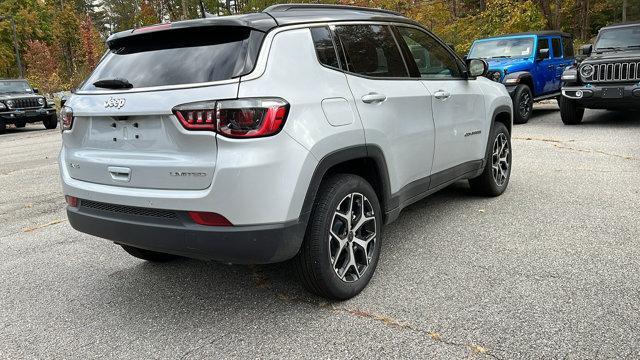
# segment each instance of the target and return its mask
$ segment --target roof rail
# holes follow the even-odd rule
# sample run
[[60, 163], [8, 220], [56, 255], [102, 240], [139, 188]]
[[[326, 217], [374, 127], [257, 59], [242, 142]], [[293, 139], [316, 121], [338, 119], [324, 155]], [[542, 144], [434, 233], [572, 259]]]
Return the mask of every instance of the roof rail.
[[391, 15], [400, 16], [405, 16], [399, 13], [389, 10], [383, 9], [379, 9], [355, 6], [343, 5], [319, 4], [279, 4], [270, 6], [263, 10], [263, 12], [276, 12], [294, 10], [348, 10], [357, 11], [374, 12]]

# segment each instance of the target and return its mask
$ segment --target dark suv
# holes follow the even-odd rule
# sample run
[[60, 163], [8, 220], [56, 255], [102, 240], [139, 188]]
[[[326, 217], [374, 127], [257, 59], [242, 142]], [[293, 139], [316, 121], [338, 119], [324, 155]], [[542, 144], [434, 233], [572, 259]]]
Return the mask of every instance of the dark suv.
[[56, 112], [52, 102], [48, 101], [44, 96], [38, 94], [38, 90], [31, 87], [26, 80], [16, 79], [10, 80], [0, 80], [0, 133], [4, 132], [7, 124], [13, 124], [19, 128], [24, 127], [28, 123], [42, 122], [47, 129], [55, 129], [57, 126], [57, 121]]
[[567, 69], [562, 76], [563, 85], [562, 90], [563, 97], [560, 105], [562, 121], [569, 126], [581, 123], [585, 108], [621, 110], [640, 109], [640, 22], [608, 26], [601, 29], [594, 45], [586, 45], [581, 48], [581, 53], [586, 57], [579, 65]]

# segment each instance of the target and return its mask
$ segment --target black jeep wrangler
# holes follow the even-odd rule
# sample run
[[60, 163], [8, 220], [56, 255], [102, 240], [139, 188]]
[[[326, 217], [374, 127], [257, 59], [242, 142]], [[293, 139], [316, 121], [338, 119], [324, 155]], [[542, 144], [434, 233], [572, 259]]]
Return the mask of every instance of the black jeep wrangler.
[[562, 98], [560, 102], [561, 117], [564, 124], [573, 125], [581, 123], [585, 108], [598, 109], [625, 110], [640, 109], [640, 22], [608, 26], [600, 29], [595, 45], [586, 45], [581, 48], [581, 52], [585, 59], [577, 65], [565, 70], [562, 76]]
[[38, 90], [31, 87], [26, 80], [17, 79], [15, 80], [0, 80], [0, 133], [5, 131], [7, 124], [14, 124], [17, 128], [24, 127], [28, 123], [42, 122], [47, 129], [56, 129], [58, 121], [53, 103], [48, 101], [44, 96], [38, 95]]

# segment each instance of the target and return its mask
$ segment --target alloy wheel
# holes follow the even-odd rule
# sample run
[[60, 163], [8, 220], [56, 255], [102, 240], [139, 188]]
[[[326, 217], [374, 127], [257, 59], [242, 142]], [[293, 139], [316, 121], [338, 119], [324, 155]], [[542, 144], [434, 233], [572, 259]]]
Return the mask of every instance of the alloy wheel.
[[508, 178], [510, 166], [510, 152], [509, 143], [507, 137], [504, 133], [499, 133], [494, 141], [492, 156], [492, 174], [496, 185], [503, 186]]
[[532, 101], [531, 96], [528, 92], [524, 92], [521, 97], [520, 99], [519, 106], [519, 111], [520, 115], [523, 119], [527, 119], [532, 109]]
[[336, 274], [342, 281], [349, 282], [357, 281], [366, 271], [371, 261], [374, 257], [377, 226], [373, 208], [367, 197], [360, 193], [351, 193], [342, 199], [338, 205], [331, 221], [331, 227], [329, 233], [329, 260]]

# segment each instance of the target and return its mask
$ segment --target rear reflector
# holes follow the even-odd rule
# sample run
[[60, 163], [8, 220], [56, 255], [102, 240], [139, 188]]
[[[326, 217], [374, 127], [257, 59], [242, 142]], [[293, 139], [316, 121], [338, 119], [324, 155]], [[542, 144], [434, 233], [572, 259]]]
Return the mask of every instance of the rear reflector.
[[244, 99], [217, 101], [208, 101], [186, 104], [175, 107], [173, 111], [183, 127], [188, 130], [200, 130], [213, 131], [224, 136], [234, 138], [253, 138], [269, 136], [277, 134], [283, 127], [289, 111], [289, 105], [286, 101], [276, 98], [251, 98]]
[[65, 200], [69, 207], [76, 208], [78, 207], [78, 198], [73, 196], [66, 195], [65, 198]]
[[196, 212], [190, 211], [192, 212], [188, 212], [189, 215], [194, 222], [200, 225], [211, 226], [233, 226], [225, 217], [216, 213], [206, 212]]

